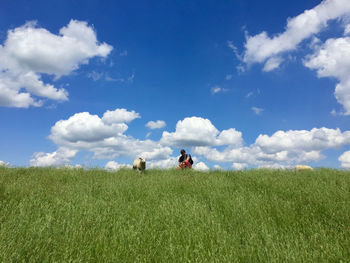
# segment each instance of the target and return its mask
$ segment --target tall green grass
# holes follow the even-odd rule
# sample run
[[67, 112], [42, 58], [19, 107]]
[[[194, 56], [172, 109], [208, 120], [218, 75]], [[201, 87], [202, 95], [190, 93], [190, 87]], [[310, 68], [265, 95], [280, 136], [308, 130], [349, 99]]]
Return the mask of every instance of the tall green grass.
[[350, 172], [322, 168], [311, 172], [300, 172], [272, 170], [226, 171], [215, 171], [204, 173], [188, 170], [149, 170], [142, 174], [129, 170], [121, 170], [113, 173], [99, 170], [41, 168], [0, 168], [0, 262], [7, 262], [350, 262]]

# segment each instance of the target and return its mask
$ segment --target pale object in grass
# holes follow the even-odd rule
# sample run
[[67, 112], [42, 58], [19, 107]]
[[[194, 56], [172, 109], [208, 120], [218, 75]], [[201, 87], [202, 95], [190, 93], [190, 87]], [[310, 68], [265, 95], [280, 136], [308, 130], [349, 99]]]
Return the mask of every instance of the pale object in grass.
[[296, 165], [295, 168], [295, 172], [305, 170], [313, 170], [313, 168], [307, 165]]
[[134, 160], [133, 165], [133, 169], [137, 169], [138, 171], [143, 172], [146, 168], [146, 160], [143, 158], [138, 158]]

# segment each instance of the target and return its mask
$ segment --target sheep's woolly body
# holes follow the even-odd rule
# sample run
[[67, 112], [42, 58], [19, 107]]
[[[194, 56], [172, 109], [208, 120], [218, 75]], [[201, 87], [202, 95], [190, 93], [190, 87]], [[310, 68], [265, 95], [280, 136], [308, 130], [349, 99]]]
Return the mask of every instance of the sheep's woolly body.
[[305, 165], [296, 165], [295, 168], [296, 173], [297, 171], [306, 170], [313, 170], [313, 168], [309, 166]]
[[134, 160], [133, 165], [133, 169], [136, 169], [142, 172], [143, 171], [146, 169], [146, 160], [143, 158], [138, 158]]

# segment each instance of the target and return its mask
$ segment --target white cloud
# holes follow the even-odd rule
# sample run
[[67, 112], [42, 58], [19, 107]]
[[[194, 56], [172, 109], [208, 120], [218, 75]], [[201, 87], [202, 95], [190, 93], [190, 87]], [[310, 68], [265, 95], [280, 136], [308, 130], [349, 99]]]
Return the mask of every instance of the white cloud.
[[156, 120], [158, 121], [149, 121], [145, 126], [151, 129], [160, 129], [165, 127], [166, 125], [165, 121], [161, 120]]
[[268, 72], [273, 70], [279, 67], [279, 66], [282, 62], [283, 61], [282, 58], [278, 57], [272, 57], [268, 59], [264, 66], [263, 71]]
[[340, 115], [339, 114], [335, 109], [331, 109], [333, 110], [329, 113], [334, 116]]
[[347, 24], [345, 27], [344, 32], [344, 36], [346, 36], [350, 34], [350, 24]]
[[103, 140], [114, 136], [119, 135], [126, 131], [129, 127], [124, 123], [117, 123], [112, 122], [116, 119], [111, 118], [107, 118], [107, 123], [105, 123], [103, 118], [101, 119], [96, 115], [91, 115], [87, 112], [82, 112], [74, 115], [67, 120], [61, 120], [57, 122], [51, 129], [51, 135], [48, 137], [52, 140], [57, 144], [61, 144], [63, 142], [71, 143], [82, 142], [91, 142]]
[[216, 165], [213, 166], [214, 169], [218, 170], [222, 170], [222, 167], [221, 166], [216, 164]]
[[264, 109], [253, 106], [251, 109], [253, 110], [256, 115], [260, 115], [262, 112], [263, 110], [264, 112]]
[[340, 81], [336, 86], [335, 93], [334, 93], [337, 100], [343, 106], [345, 110], [344, 115], [350, 115], [350, 46], [350, 37], [343, 37], [345, 38], [328, 39], [325, 44], [315, 50], [314, 54], [308, 56], [304, 62], [305, 66], [311, 69], [317, 70], [318, 77], [334, 77]]
[[349, 169], [350, 167], [350, 151], [347, 151], [343, 153], [338, 159], [341, 163], [341, 167]]
[[0, 160], [0, 166], [6, 166], [4, 167], [9, 166], [9, 164], [10, 163], [6, 162]]
[[125, 81], [125, 79], [123, 78], [115, 78], [111, 77], [107, 74], [105, 74], [105, 80], [111, 82], [119, 82], [124, 83]]
[[333, 148], [338, 148], [342, 146], [350, 143], [350, 131], [342, 132], [338, 129], [329, 129], [324, 127], [322, 128], [314, 128], [309, 131], [305, 130], [301, 130], [279, 131], [275, 132], [272, 136], [264, 135], [259, 135], [254, 144], [258, 146], [266, 152], [270, 153], [274, 153], [279, 152], [285, 150], [291, 151], [292, 150], [300, 150], [309, 152], [314, 150], [319, 151], [324, 149]]
[[243, 144], [242, 133], [238, 131], [237, 131], [233, 128], [229, 128], [231, 129], [224, 130], [220, 133], [216, 140], [215, 145], [229, 145], [237, 147], [241, 146]]
[[301, 163], [321, 160], [324, 156], [322, 155], [321, 151], [332, 148], [339, 148], [350, 143], [350, 131], [342, 132], [339, 129], [315, 128], [309, 131], [304, 130], [288, 131], [278, 131], [271, 136], [265, 135], [259, 135], [254, 144], [247, 147], [243, 147], [235, 148], [227, 147], [221, 151], [211, 147], [194, 147], [193, 152], [199, 155], [204, 156], [207, 160], [215, 162], [229, 162], [233, 163], [233, 168], [240, 168], [248, 166], [272, 166], [277, 165], [290, 166], [296, 163]]
[[236, 69], [239, 74], [243, 73], [247, 70], [246, 69], [243, 65], [240, 65], [236, 66]]
[[134, 73], [132, 74], [127, 78], [127, 82], [132, 83], [134, 81], [135, 75]]
[[150, 151], [145, 151], [141, 153], [140, 152], [140, 156], [146, 159], [147, 160], [163, 160], [168, 158], [173, 152], [173, 150], [169, 147], [162, 147], [164, 148], [153, 149]]
[[294, 167], [289, 165], [273, 164], [268, 164], [266, 165], [262, 165], [258, 166], [258, 169], [291, 169]]
[[147, 162], [147, 167], [153, 169], [157, 168], [158, 169], [167, 169], [174, 168], [178, 166], [178, 158], [176, 157], [169, 157], [169, 158], [162, 160], [155, 160]]
[[236, 170], [242, 170], [248, 166], [248, 164], [244, 163], [233, 163], [232, 168], [234, 168]]
[[131, 169], [132, 167], [132, 165], [128, 164], [120, 164], [114, 161], [110, 161], [105, 165], [105, 169], [111, 171], [115, 171], [123, 168], [127, 168]]
[[135, 76], [135, 74], [133, 73], [129, 76], [125, 78], [126, 77], [112, 77], [107, 73], [105, 73], [104, 76], [104, 80], [111, 82], [116, 82], [125, 83], [129, 84], [127, 83], [133, 83]]
[[22, 26], [8, 31], [7, 38], [2, 46], [0, 44], [0, 106], [15, 107], [19, 107], [26, 108], [30, 106], [42, 106], [43, 101], [36, 97], [46, 98], [59, 101], [64, 101], [68, 100], [68, 93], [64, 88], [58, 89], [51, 84], [45, 83], [41, 80], [42, 74], [54, 75], [56, 79], [63, 75], [67, 75], [78, 68], [83, 64], [88, 64], [89, 59], [96, 56], [105, 57], [110, 53], [112, 47], [104, 43], [100, 44], [97, 40], [95, 31], [86, 22], [71, 20], [69, 24], [65, 27], [61, 28], [58, 35], [53, 34], [43, 28], [37, 27], [35, 22], [29, 22]]
[[228, 91], [228, 89], [222, 88], [219, 86], [215, 86], [211, 88], [211, 93], [214, 94], [226, 92]]
[[113, 111], [111, 111], [107, 110], [104, 114], [102, 118], [102, 120], [103, 122], [108, 124], [117, 123], [121, 123], [125, 122], [127, 123], [132, 121], [137, 118], [141, 118], [139, 114], [140, 113], [138, 113], [134, 111], [126, 111], [128, 110], [121, 108], [123, 109], [117, 109]]
[[[88, 151], [94, 154], [93, 158], [106, 159], [121, 157], [137, 158], [142, 157], [147, 158], [147, 168], [169, 168], [177, 166], [178, 157], [172, 156], [174, 147], [184, 148], [191, 147], [187, 152], [204, 157], [209, 161], [217, 163], [231, 163], [234, 169], [242, 169], [248, 167], [289, 167], [298, 163], [316, 162], [324, 158], [321, 151], [334, 148], [338, 149], [346, 145], [350, 145], [350, 131], [343, 132], [339, 129], [317, 128], [305, 130], [278, 131], [271, 135], [260, 134], [252, 145], [245, 146], [242, 137], [242, 133], [232, 128], [220, 132], [208, 119], [193, 117], [178, 121], [175, 132], [164, 131], [160, 141], [140, 140], [124, 134], [128, 127], [124, 121], [129, 121], [130, 118], [118, 118], [106, 121], [98, 116], [85, 112], [75, 114], [67, 119], [58, 121], [52, 128], [49, 137], [57, 145], [58, 151], [51, 153], [35, 153], [30, 161], [31, 165], [36, 166], [62, 165], [67, 164], [74, 158], [79, 151]], [[134, 111], [106, 111], [111, 113], [123, 112], [122, 116], [126, 116], [130, 113], [134, 112], [133, 116], [136, 116]], [[205, 167], [199, 162], [196, 157], [192, 156], [196, 166]]]
[[68, 164], [63, 166], [66, 168], [71, 169], [83, 169], [84, 167], [83, 166], [79, 164], [73, 165]]
[[253, 94], [253, 92], [250, 92], [244, 97], [248, 98], [252, 96]]
[[193, 165], [193, 169], [194, 169], [198, 171], [208, 171], [209, 169], [209, 167], [203, 162], [198, 162], [200, 163], [195, 163], [197, 164]]
[[164, 145], [180, 147], [205, 146], [209, 146], [229, 144], [233, 146], [239, 146], [243, 143], [242, 134], [234, 129], [224, 130], [220, 133], [210, 121], [211, 120], [198, 117], [189, 117], [182, 120], [178, 121], [175, 132], [171, 133], [164, 131], [160, 142]]
[[93, 79], [95, 81], [96, 81], [102, 78], [104, 74], [105, 73], [99, 73], [95, 71], [93, 71], [89, 73], [88, 72], [87, 77]]
[[350, 1], [346, 0], [325, 0], [312, 9], [306, 10], [301, 14], [293, 18], [288, 18], [287, 23], [286, 30], [282, 33], [270, 38], [265, 31], [253, 36], [247, 36], [243, 61], [248, 64], [257, 63], [264, 63], [267, 59], [264, 70], [267, 71], [277, 68], [282, 61], [280, 55], [285, 52], [297, 49], [299, 43], [317, 33], [326, 27], [329, 20], [340, 18], [350, 14]]
[[121, 52], [120, 51], [119, 56], [127, 56], [128, 55], [128, 51], [126, 50], [125, 50]]
[[30, 161], [30, 165], [33, 166], [60, 166], [68, 164], [71, 160], [73, 158], [74, 158], [77, 152], [78, 151], [70, 149], [63, 147], [61, 147], [56, 151], [52, 153], [47, 153], [41, 152], [35, 153], [34, 152], [33, 157]]
[[226, 80], [231, 80], [233, 76], [232, 74], [227, 74], [226, 76]]
[[55, 125], [51, 129], [51, 133], [48, 137], [59, 147], [63, 147], [78, 151], [84, 150], [94, 153], [94, 158], [105, 159], [115, 158], [121, 156], [133, 158], [142, 156], [150, 160], [155, 159], [167, 159], [173, 150], [167, 146], [163, 146], [158, 142], [150, 140], [139, 140], [124, 134], [128, 129], [127, 122], [140, 117], [139, 114], [133, 111], [128, 111], [124, 109], [117, 109], [113, 111], [106, 111], [102, 118], [96, 115], [85, 112], [75, 114], [66, 120], [57, 121]]
[[165, 145], [177, 146], [181, 147], [192, 146], [198, 146], [213, 145], [219, 132], [212, 124], [209, 119], [205, 119], [198, 117], [189, 117], [182, 120], [178, 121], [176, 125], [176, 130], [173, 134], [166, 131], [164, 131], [162, 135], [161, 142]]

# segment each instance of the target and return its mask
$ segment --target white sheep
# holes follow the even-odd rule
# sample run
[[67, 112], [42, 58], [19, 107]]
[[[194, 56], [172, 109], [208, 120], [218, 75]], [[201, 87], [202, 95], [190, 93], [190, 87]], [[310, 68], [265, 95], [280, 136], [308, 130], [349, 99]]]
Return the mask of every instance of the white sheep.
[[309, 166], [305, 165], [296, 165], [295, 168], [295, 172], [301, 171], [304, 170], [313, 170], [313, 168]]
[[146, 168], [146, 160], [143, 158], [138, 158], [134, 160], [133, 165], [133, 169], [137, 169], [138, 171], [143, 172]]

